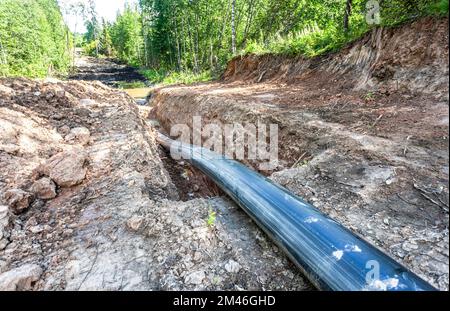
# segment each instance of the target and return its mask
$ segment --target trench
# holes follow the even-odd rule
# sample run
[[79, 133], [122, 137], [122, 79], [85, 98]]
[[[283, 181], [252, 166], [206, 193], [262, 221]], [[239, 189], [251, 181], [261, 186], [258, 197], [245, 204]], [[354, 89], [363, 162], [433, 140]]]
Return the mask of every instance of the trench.
[[[77, 71], [69, 78], [73, 80], [94, 81], [99, 81], [113, 88], [122, 90], [132, 97], [135, 101], [138, 107], [151, 107], [151, 101], [149, 96], [153, 90], [152, 83], [146, 80], [144, 76], [140, 74], [138, 69], [121, 63], [112, 59], [98, 59], [90, 57], [80, 57], [77, 61]], [[172, 159], [169, 152], [160, 146], [159, 154], [164, 166], [177, 190], [180, 200], [184, 202], [200, 198], [211, 198], [225, 195], [211, 180], [211, 179], [190, 164], [186, 161], [176, 161]], [[145, 120], [152, 126], [158, 128], [159, 121], [155, 117]]]

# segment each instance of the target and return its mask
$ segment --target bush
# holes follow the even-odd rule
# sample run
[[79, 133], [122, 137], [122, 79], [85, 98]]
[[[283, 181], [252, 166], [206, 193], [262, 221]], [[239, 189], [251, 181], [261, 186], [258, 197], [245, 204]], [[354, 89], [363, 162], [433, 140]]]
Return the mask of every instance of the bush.
[[161, 84], [165, 85], [174, 84], [191, 84], [193, 83], [210, 81], [212, 78], [211, 72], [207, 71], [197, 74], [190, 71], [177, 72], [173, 71], [167, 71], [163, 69], [155, 70], [157, 69], [141, 69], [140, 72], [147, 80], [154, 84]]

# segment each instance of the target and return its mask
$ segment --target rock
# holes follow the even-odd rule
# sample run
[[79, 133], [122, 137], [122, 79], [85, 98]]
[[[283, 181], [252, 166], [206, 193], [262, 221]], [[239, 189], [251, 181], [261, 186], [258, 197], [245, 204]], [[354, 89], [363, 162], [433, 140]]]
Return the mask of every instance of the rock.
[[56, 186], [54, 182], [49, 178], [45, 177], [35, 182], [32, 186], [31, 191], [35, 194], [37, 198], [44, 200], [52, 199], [56, 197], [57, 196], [56, 191]]
[[80, 105], [85, 106], [96, 106], [98, 105], [97, 102], [91, 99], [82, 99], [79, 101]]
[[241, 268], [239, 264], [235, 261], [234, 260], [230, 260], [226, 265], [225, 263], [225, 270], [230, 273], [237, 273], [239, 272]]
[[143, 218], [139, 216], [134, 216], [127, 221], [127, 226], [131, 229], [135, 231], [138, 231], [140, 228], [143, 222]]
[[419, 247], [416, 242], [412, 241], [413, 242], [407, 241], [405, 241], [402, 245], [402, 249], [408, 252], [410, 252], [414, 250], [417, 250]]
[[2, 94], [2, 98], [4, 96], [6, 97], [7, 96], [9, 97], [14, 95], [15, 93], [15, 91], [11, 88], [7, 87], [3, 85], [0, 85], [0, 94]]
[[58, 132], [63, 135], [65, 135], [69, 134], [70, 130], [70, 127], [66, 125], [63, 126], [58, 129]]
[[[8, 206], [4, 206], [0, 205], [0, 233], [2, 229], [8, 225], [9, 221], [8, 210]], [[1, 239], [1, 235], [0, 237]]]
[[20, 151], [20, 147], [14, 144], [0, 144], [0, 151], [3, 151], [9, 154], [15, 155]]
[[199, 285], [202, 284], [203, 280], [205, 277], [205, 272], [201, 270], [199, 271], [197, 271], [193, 272], [186, 276], [185, 281], [186, 285], [187, 284]]
[[25, 211], [29, 206], [31, 202], [31, 194], [20, 189], [12, 189], [10, 190], [9, 190], [5, 193], [4, 198], [9, 206], [9, 207], [14, 214], [19, 214]]
[[31, 290], [34, 283], [38, 281], [43, 271], [42, 271], [41, 267], [35, 264], [27, 264], [22, 266], [6, 272], [1, 274], [0, 275], [0, 291], [24, 291]]
[[69, 134], [65, 136], [65, 141], [69, 143], [76, 144], [87, 145], [90, 141], [90, 132], [87, 128], [83, 127], [78, 127], [70, 130]]
[[0, 250], [2, 250], [7, 246], [8, 242], [6, 238], [7, 233], [6, 231], [6, 227], [7, 227], [9, 223], [8, 206], [0, 206]]
[[83, 149], [79, 148], [62, 152], [57, 154], [48, 160], [41, 168], [41, 173], [48, 176], [60, 187], [71, 187], [80, 184], [85, 179], [87, 170], [83, 167], [87, 157], [86, 153]]
[[1, 239], [0, 242], [0, 251], [5, 249], [9, 243], [7, 239], [5, 238], [6, 239]]

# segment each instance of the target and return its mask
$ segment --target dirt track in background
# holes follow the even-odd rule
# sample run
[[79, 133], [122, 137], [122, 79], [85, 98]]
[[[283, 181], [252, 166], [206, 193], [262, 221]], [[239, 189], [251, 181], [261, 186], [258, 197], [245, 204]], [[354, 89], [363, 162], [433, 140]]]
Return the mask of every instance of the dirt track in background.
[[76, 62], [76, 73], [69, 77], [70, 80], [99, 81], [111, 87], [116, 88], [122, 84], [127, 83], [141, 83], [147, 85], [148, 83], [144, 76], [139, 73], [137, 68], [122, 64], [115, 60], [111, 59], [100, 59], [92, 57], [80, 56]]

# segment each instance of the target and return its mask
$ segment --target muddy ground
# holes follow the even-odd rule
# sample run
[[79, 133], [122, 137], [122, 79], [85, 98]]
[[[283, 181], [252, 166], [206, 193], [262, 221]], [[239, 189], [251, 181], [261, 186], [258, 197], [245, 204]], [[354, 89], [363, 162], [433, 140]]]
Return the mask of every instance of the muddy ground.
[[113, 59], [101, 58], [101, 59], [85, 56], [80, 54], [76, 61], [76, 72], [72, 74], [69, 78], [71, 80], [94, 81], [99, 81], [113, 88], [117, 88], [123, 85], [137, 83], [141, 83], [146, 86], [150, 84], [143, 75], [139, 73], [138, 69], [127, 65]]

